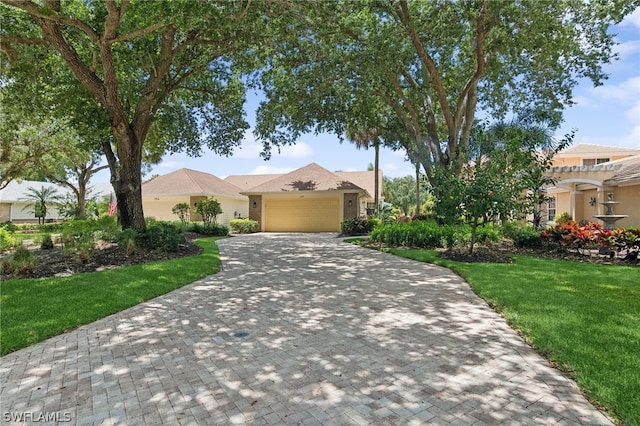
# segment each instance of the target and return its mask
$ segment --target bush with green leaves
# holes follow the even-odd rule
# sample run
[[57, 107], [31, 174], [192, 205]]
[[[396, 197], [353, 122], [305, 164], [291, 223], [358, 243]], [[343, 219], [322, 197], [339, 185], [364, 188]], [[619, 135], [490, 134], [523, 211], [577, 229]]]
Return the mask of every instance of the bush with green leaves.
[[190, 215], [190, 211], [191, 209], [189, 203], [181, 202], [183, 203], [177, 203], [172, 209], [172, 213], [178, 216], [180, 222], [185, 223], [189, 221]]
[[254, 233], [259, 231], [259, 222], [246, 218], [240, 219], [234, 219], [230, 221], [229, 226], [232, 231], [237, 233], [244, 234]]
[[211, 236], [227, 236], [229, 232], [229, 228], [225, 225], [213, 224], [204, 224], [196, 223], [193, 227], [193, 232], [204, 235]]
[[164, 222], [159, 222], [154, 225], [148, 226], [146, 230], [142, 232], [138, 232], [135, 238], [137, 246], [147, 249], [163, 252], [175, 252], [179, 251], [180, 245], [186, 241], [185, 237], [172, 224]]
[[205, 225], [209, 224], [213, 224], [217, 223], [217, 216], [223, 212], [220, 203], [215, 199], [207, 199], [201, 201], [197, 203], [194, 209], [196, 213], [200, 214]]
[[375, 242], [387, 244], [394, 246], [401, 246], [427, 248], [436, 248], [445, 246], [455, 239], [455, 228], [452, 226], [439, 226], [436, 222], [430, 221], [416, 221], [415, 222], [384, 224], [379, 225], [372, 230], [370, 234], [370, 239]]
[[53, 249], [54, 245], [52, 237], [50, 233], [46, 233], [42, 235], [41, 239], [40, 248], [44, 250]]
[[380, 219], [376, 220], [356, 218], [350, 218], [341, 222], [341, 230], [343, 235], [347, 236], [351, 236], [366, 235], [370, 233], [373, 228], [376, 224], [381, 223]]
[[0, 229], [5, 229], [7, 232], [12, 233], [16, 232], [18, 229], [18, 227], [13, 223], [8, 221], [6, 222], [0, 223]]
[[21, 244], [10, 257], [5, 258], [0, 261], [0, 271], [3, 275], [10, 276], [14, 274], [19, 275], [26, 275], [35, 271], [36, 261], [35, 255], [23, 246]]
[[6, 250], [14, 246], [17, 242], [17, 240], [12, 233], [8, 231], [4, 228], [0, 228], [0, 250]]

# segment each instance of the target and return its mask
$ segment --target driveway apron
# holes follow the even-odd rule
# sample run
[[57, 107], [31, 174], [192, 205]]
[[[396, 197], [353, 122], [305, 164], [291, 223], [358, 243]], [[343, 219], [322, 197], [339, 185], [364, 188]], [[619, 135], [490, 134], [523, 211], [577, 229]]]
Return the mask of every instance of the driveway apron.
[[255, 234], [218, 241], [224, 269], [219, 273], [152, 300], [28, 348], [0, 358], [1, 409], [3, 420], [70, 420], [70, 424], [306, 424], [454, 424], [458, 425], [533, 424], [611, 424], [607, 417], [590, 405], [576, 386], [527, 346], [505, 321], [472, 292], [467, 284], [449, 270], [350, 245], [330, 234]]

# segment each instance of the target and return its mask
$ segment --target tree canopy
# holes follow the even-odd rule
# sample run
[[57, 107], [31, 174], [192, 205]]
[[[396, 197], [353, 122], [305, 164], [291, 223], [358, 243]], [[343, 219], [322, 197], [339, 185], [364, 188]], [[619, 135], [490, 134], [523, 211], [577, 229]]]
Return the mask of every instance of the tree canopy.
[[610, 25], [617, 23], [638, 5], [634, 0], [615, 2], [547, 1], [532, 0], [518, 1], [411, 1], [403, 0], [377, 1], [355, 0], [346, 2], [326, 2], [322, 7], [299, 4], [304, 20], [300, 20], [295, 37], [287, 42], [293, 44], [274, 57], [261, 77], [267, 98], [258, 112], [258, 133], [276, 144], [293, 142], [301, 132], [327, 130], [342, 134], [355, 122], [359, 128], [376, 128], [387, 143], [398, 143], [418, 160], [433, 184], [435, 167], [444, 167], [459, 175], [468, 157], [470, 138], [478, 109], [497, 120], [527, 110], [544, 111], [555, 126], [559, 125], [564, 107], [572, 103], [572, 92], [579, 78], [590, 78], [597, 86], [606, 78], [601, 66], [613, 59], [614, 36], [607, 31]]
[[[236, 57], [262, 42], [266, 32], [264, 3], [258, 2], [131, 1], [127, 0], [98, 2], [44, 0], [40, 1], [2, 0], [0, 7], [3, 19], [0, 46], [4, 52], [2, 76], [8, 91], [27, 105], [30, 97], [36, 97], [42, 107], [68, 114], [89, 129], [106, 156], [111, 173], [111, 181], [118, 199], [119, 216], [123, 226], [145, 229], [141, 193], [141, 164], [146, 150], [155, 153], [184, 151], [197, 156], [204, 145], [220, 154], [229, 154], [240, 142], [248, 125], [244, 119], [243, 103], [245, 91], [236, 66]], [[41, 86], [44, 73], [34, 72], [34, 64], [39, 64], [51, 74], [51, 79]]]

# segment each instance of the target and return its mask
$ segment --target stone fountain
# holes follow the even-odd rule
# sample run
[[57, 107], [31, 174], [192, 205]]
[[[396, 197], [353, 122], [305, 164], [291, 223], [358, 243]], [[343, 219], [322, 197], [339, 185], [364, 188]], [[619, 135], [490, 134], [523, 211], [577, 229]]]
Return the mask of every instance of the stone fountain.
[[615, 229], [615, 225], [614, 225], [616, 221], [628, 217], [627, 215], [614, 214], [613, 210], [613, 206], [621, 203], [613, 200], [613, 193], [607, 193], [607, 201], [598, 204], [606, 206], [607, 210], [605, 214], [599, 215], [593, 215], [593, 217], [603, 221], [605, 224], [605, 229], [609, 229], [611, 230]]

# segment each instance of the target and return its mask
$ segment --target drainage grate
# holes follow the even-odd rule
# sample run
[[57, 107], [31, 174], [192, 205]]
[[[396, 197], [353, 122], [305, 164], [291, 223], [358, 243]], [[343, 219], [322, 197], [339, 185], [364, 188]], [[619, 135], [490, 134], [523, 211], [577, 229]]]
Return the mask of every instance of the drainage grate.
[[249, 336], [249, 333], [247, 332], [239, 332], [235, 333], [231, 336], [238, 338], [243, 338]]

